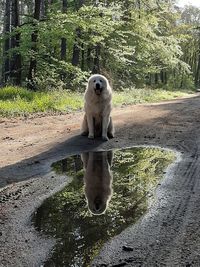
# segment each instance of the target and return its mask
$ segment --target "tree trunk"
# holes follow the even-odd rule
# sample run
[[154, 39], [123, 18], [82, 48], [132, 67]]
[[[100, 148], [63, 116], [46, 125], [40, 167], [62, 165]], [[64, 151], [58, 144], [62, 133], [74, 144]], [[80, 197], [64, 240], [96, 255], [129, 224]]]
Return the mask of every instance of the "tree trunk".
[[199, 43], [198, 56], [198, 60], [197, 67], [195, 75], [195, 85], [197, 89], [200, 85], [200, 33], [199, 35]]
[[160, 72], [160, 79], [163, 84], [164, 82], [164, 74], [162, 69]]
[[[79, 49], [80, 45], [81, 45], [79, 40], [81, 36], [81, 30], [82, 29], [78, 28], [77, 27], [75, 35], [76, 34], [75, 42], [73, 47], [72, 64], [72, 65], [77, 66], [79, 65], [80, 57], [80, 47]], [[77, 10], [78, 10], [82, 7], [85, 2], [85, 0], [79, 0], [78, 3]]]
[[82, 43], [81, 48], [81, 69], [84, 70], [85, 66], [85, 54], [84, 47], [84, 43]]
[[158, 84], [158, 75], [159, 74], [155, 73], [155, 84]]
[[164, 75], [164, 83], [167, 84], [167, 72], [165, 70]]
[[195, 78], [195, 86], [198, 88], [200, 85], [200, 54], [199, 52], [198, 61], [197, 68]]
[[149, 77], [149, 84], [151, 87], [152, 83], [152, 74], [150, 72]]
[[[34, 55], [34, 57], [31, 57], [30, 62], [28, 77], [28, 87], [33, 90], [36, 90], [36, 88], [34, 80], [36, 73], [37, 59], [36, 61], [37, 44], [38, 34], [38, 30], [36, 29], [35, 28], [31, 36], [32, 46], [32, 51]], [[34, 19], [39, 21], [40, 17], [40, 14], [41, 0], [35, 0], [34, 18]], [[36, 24], [34, 21], [33, 26], [36, 26]]]
[[75, 162], [74, 166], [75, 164], [75, 169], [76, 173], [82, 169], [82, 164], [81, 157], [80, 156], [76, 156], [74, 160], [75, 161], [74, 164]]
[[90, 71], [91, 69], [91, 49], [92, 51], [91, 47], [88, 47], [87, 52], [87, 67]]
[[183, 73], [181, 77], [180, 87], [178, 88], [183, 88], [184, 75]]
[[67, 47], [66, 38], [61, 38], [61, 60], [66, 61], [66, 53]]
[[5, 10], [5, 14], [4, 31], [4, 35], [6, 36], [3, 49], [3, 54], [4, 62], [2, 70], [2, 80], [3, 84], [8, 82], [8, 81], [10, 74], [10, 62], [8, 54], [8, 52], [10, 48], [10, 39], [9, 35], [10, 31], [10, 21], [11, 23], [10, 14], [10, 0], [6, 0]]
[[[19, 51], [14, 51], [12, 56], [10, 69], [11, 71], [11, 75], [12, 81], [14, 85], [21, 85], [21, 55]], [[19, 21], [19, 4], [18, 0], [12, 0], [11, 4], [11, 8], [12, 12], [11, 13], [11, 26], [12, 26], [11, 30], [12, 32], [16, 31], [17, 27], [19, 27], [20, 22]], [[15, 49], [19, 48], [20, 44], [20, 34], [19, 32], [15, 32], [11, 38], [11, 48], [14, 49]]]
[[43, 0], [41, 1], [40, 14], [40, 18], [44, 18], [43, 19], [47, 17], [48, 11], [48, 7], [51, 1], [47, 0]]
[[[64, 38], [61, 38], [61, 60], [67, 61], [66, 60], [66, 55], [67, 45], [66, 38], [62, 37]], [[62, 12], [65, 13], [66, 13], [67, 9], [67, 0], [63, 0]]]
[[129, 0], [125, 0], [124, 5], [124, 14], [122, 19], [127, 23], [131, 20], [131, 16], [130, 5], [130, 1]]
[[80, 44], [78, 39], [81, 37], [81, 32], [80, 28], [77, 28], [76, 30], [76, 34], [77, 38], [75, 39], [75, 43], [73, 47], [73, 52], [72, 61], [72, 65], [77, 66], [79, 65], [80, 55], [80, 50], [79, 46]]
[[100, 73], [100, 53], [101, 47], [100, 49], [100, 44], [98, 44], [95, 49], [95, 56], [94, 60], [93, 73]]
[[140, 0], [137, 0], [137, 2], [139, 13], [138, 17], [140, 20], [141, 17], [141, 13], [140, 15], [141, 10], [140, 12], [141, 8], [141, 5]]
[[67, 172], [68, 164], [67, 163], [67, 159], [64, 159], [61, 161], [62, 165], [62, 172], [65, 173]]

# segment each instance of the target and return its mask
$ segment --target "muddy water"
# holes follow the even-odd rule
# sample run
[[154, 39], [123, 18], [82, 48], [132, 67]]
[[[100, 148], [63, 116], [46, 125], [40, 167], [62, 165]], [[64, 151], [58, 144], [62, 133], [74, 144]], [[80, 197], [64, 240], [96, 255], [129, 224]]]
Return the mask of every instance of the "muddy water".
[[57, 193], [45, 201], [37, 210], [33, 218], [33, 222], [37, 230], [44, 234], [52, 236], [56, 238], [57, 242], [49, 259], [45, 262], [43, 266], [70, 267], [90, 266], [90, 262], [98, 253], [102, 246], [107, 240], [116, 235], [131, 224], [134, 224], [149, 208], [153, 200], [153, 193], [162, 176], [165, 169], [176, 158], [172, 152], [156, 148], [150, 148], [139, 147], [126, 149], [100, 152], [90, 152], [72, 156], [55, 163], [51, 166], [57, 174], [65, 174], [72, 177], [72, 182], [61, 191]]

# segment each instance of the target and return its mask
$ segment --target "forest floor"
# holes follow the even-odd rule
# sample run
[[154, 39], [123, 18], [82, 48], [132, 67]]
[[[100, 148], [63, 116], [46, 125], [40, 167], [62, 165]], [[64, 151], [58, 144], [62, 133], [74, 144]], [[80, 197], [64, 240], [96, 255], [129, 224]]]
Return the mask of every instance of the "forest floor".
[[[94, 261], [92, 266], [189, 266], [200, 266], [200, 181], [199, 177], [200, 171], [200, 95], [196, 94], [190, 97], [176, 100], [153, 104], [143, 104], [113, 109], [113, 119], [116, 129], [116, 138], [104, 143], [100, 140], [89, 140], [85, 137], [78, 136], [83, 113], [78, 112], [65, 115], [45, 116], [38, 114], [28, 118], [0, 118], [0, 138], [1, 142], [0, 157], [0, 250], [0, 267], [42, 266], [41, 264], [54, 244], [54, 240], [43, 236], [39, 236], [30, 221], [31, 216], [44, 199], [67, 184], [67, 177], [54, 177], [50, 170], [51, 163], [72, 154], [88, 150], [96, 150], [127, 147], [138, 145], [154, 145], [174, 149], [181, 153], [181, 160], [176, 162], [159, 187], [156, 192], [157, 200], [148, 212], [138, 224], [130, 227], [106, 244], [99, 255]], [[131, 247], [130, 251], [123, 251], [124, 244]]]

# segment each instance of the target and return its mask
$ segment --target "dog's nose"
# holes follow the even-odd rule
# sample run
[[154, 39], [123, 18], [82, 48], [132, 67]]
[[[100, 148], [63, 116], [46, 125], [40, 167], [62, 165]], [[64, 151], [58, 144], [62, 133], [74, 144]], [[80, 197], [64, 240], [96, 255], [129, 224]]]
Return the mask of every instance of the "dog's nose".
[[101, 89], [101, 87], [100, 83], [96, 83], [96, 88], [97, 90]]
[[100, 197], [98, 196], [97, 196], [94, 201], [95, 210], [98, 212], [99, 211], [100, 211], [102, 205], [102, 201]]

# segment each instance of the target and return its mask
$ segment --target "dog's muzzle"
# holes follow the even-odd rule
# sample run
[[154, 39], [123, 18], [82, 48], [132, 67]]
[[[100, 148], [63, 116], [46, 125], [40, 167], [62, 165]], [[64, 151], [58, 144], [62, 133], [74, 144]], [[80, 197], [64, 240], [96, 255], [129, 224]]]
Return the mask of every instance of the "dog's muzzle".
[[100, 95], [102, 91], [102, 89], [101, 84], [97, 83], [96, 82], [95, 89], [95, 93], [98, 95]]

